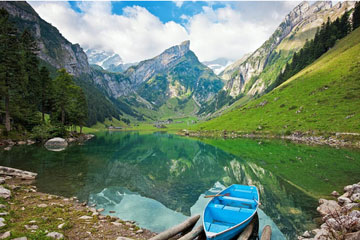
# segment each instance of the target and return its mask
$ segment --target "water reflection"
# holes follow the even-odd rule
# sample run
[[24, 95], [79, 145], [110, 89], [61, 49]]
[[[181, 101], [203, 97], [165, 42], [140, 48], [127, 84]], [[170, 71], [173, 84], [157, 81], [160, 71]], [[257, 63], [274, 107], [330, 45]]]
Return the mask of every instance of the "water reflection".
[[95, 139], [82, 146], [71, 146], [61, 152], [50, 152], [39, 146], [14, 147], [12, 151], [0, 153], [0, 164], [38, 172], [37, 185], [40, 191], [69, 196], [77, 195], [80, 199], [96, 203], [100, 207], [104, 207], [107, 213], [114, 210], [116, 215], [126, 220], [135, 220], [142, 226], [155, 231], [161, 231], [193, 214], [202, 212], [207, 200], [203, 198], [204, 194], [219, 191], [225, 186], [235, 183], [256, 185], [260, 190], [262, 209], [260, 216], [260, 224], [271, 223], [280, 240], [284, 235], [289, 239], [294, 239], [295, 235], [307, 228], [313, 223], [313, 218], [317, 216], [315, 211], [316, 199], [308, 196], [271, 172], [248, 160], [237, 157], [211, 145], [198, 141], [162, 133], [148, 134], [113, 132], [104, 132], [97, 135]]

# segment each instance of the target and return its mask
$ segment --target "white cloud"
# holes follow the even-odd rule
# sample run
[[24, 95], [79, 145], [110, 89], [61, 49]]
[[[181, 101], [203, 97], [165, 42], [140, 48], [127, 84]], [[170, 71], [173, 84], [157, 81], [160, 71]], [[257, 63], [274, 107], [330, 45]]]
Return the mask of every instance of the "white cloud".
[[[78, 43], [84, 48], [94, 48], [118, 53], [125, 62], [135, 62], [154, 57], [159, 54], [167, 48], [180, 43], [185, 40], [190, 39], [191, 43], [190, 47], [201, 61], [207, 61], [222, 57], [234, 60], [240, 58], [243, 54], [254, 51], [267, 39], [280, 23], [285, 14], [267, 10], [263, 10], [271, 15], [265, 20], [262, 16], [249, 17], [248, 10], [228, 5], [214, 10], [211, 6], [203, 7], [201, 13], [191, 16], [182, 15], [181, 19], [185, 21], [185, 27], [172, 21], [164, 23], [146, 9], [138, 6], [124, 8], [122, 15], [112, 14], [111, 2], [81, 2], [77, 3], [82, 13], [75, 12], [67, 2], [29, 2], [43, 19], [54, 25], [71, 42]], [[173, 2], [180, 5], [181, 1]], [[260, 17], [255, 21], [255, 17]]]
[[175, 0], [174, 2], [177, 7], [180, 8], [181, 8], [184, 2], [179, 0]]

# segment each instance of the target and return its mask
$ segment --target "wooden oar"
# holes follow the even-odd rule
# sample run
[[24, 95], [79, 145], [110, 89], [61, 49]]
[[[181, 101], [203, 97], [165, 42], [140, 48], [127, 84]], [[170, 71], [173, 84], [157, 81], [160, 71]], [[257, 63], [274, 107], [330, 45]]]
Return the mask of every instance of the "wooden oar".
[[211, 198], [221, 196], [230, 196], [230, 193], [225, 193], [227, 194], [223, 194], [211, 195], [204, 196], [204, 198]]

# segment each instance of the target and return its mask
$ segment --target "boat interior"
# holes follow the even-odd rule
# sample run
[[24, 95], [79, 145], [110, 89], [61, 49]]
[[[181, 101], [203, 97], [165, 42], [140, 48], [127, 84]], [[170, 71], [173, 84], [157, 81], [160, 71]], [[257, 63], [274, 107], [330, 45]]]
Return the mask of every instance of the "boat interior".
[[209, 232], [218, 233], [226, 230], [244, 221], [253, 215], [256, 210], [257, 204], [257, 193], [256, 189], [233, 189], [227, 189], [230, 191], [225, 191], [220, 194], [231, 193], [227, 196], [222, 196], [214, 198], [209, 204], [205, 213], [205, 220], [204, 222], [206, 231]]

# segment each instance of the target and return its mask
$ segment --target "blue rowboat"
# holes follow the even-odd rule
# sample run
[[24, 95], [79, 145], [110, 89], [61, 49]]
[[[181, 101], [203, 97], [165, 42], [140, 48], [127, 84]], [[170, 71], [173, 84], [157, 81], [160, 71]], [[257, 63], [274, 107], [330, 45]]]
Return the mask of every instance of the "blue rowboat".
[[250, 186], [234, 184], [229, 187], [218, 194], [208, 203], [204, 211], [203, 218], [203, 224], [206, 238], [212, 240], [229, 240], [240, 234], [250, 222], [257, 212], [257, 210], [259, 203], [259, 193], [257, 187], [253, 186]]

